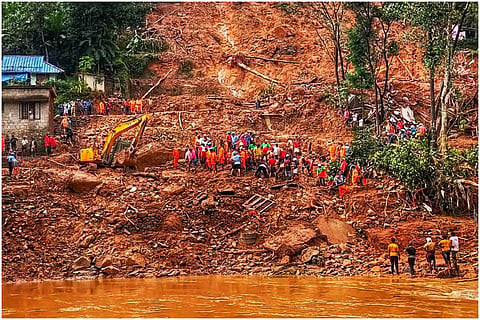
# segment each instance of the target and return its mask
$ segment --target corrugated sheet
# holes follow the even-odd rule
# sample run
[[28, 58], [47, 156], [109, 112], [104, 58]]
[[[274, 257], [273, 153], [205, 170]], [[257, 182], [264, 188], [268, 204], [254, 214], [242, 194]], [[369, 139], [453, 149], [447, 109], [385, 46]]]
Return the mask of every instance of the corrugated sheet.
[[52, 74], [61, 73], [65, 71], [49, 63], [44, 61], [44, 56], [33, 56], [11, 55], [4, 55], [2, 58], [2, 73], [21, 73], [25, 72], [30, 73], [41, 73]]

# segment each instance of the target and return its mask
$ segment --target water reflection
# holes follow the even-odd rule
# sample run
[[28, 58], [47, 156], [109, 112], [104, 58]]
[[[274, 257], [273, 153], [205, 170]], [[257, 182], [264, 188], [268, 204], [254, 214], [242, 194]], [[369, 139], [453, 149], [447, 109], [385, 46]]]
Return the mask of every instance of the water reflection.
[[133, 317], [294, 317], [460, 317], [478, 318], [478, 302], [477, 281], [459, 282], [451, 280], [380, 278], [338, 278], [288, 277], [269, 278], [265, 277], [233, 277], [211, 276], [209, 277], [188, 277], [157, 279], [120, 279], [81, 281], [56, 281], [13, 284], [3, 284], [3, 301], [2, 312], [4, 317], [94, 317], [98, 318]]

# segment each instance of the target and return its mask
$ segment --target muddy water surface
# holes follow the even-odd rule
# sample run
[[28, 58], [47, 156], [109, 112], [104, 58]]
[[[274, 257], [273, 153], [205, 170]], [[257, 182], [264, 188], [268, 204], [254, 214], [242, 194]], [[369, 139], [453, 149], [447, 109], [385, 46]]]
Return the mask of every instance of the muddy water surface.
[[426, 317], [430, 318], [459, 317], [478, 318], [478, 281], [471, 281], [395, 278], [326, 278], [304, 277], [244, 277], [211, 276], [207, 277], [188, 277], [153, 279], [119, 279], [76, 281], [57, 281], [2, 284], [2, 317], [76, 317], [114, 318], [125, 317], [317, 317]]

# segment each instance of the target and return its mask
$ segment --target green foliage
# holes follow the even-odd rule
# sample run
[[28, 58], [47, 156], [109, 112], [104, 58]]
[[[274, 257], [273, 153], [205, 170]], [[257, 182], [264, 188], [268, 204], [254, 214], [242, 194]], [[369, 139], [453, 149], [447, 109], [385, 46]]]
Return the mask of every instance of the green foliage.
[[123, 60], [126, 66], [126, 70], [128, 70], [130, 77], [139, 77], [143, 75], [146, 69], [150, 64], [158, 59], [157, 54], [143, 53], [141, 54], [130, 54], [123, 56]]
[[274, 96], [276, 92], [276, 88], [274, 84], [275, 83], [270, 83], [268, 87], [264, 89], [260, 90], [259, 94], [258, 95], [260, 99], [265, 98], [269, 96]]
[[299, 6], [297, 3], [291, 2], [280, 2], [276, 3], [277, 8], [281, 9], [281, 10], [287, 14], [290, 14], [295, 13], [299, 10]]
[[73, 77], [72, 78], [68, 78], [64, 80], [61, 79], [52, 81], [48, 81], [44, 84], [54, 86], [57, 94], [56, 98], [55, 103], [60, 103], [77, 99], [85, 98], [89, 96], [90, 91], [86, 83]]
[[405, 184], [408, 189], [412, 191], [430, 186], [433, 173], [433, 162], [431, 150], [426, 139], [419, 140], [413, 139], [403, 140], [398, 144], [390, 144], [375, 153], [373, 156], [374, 163], [376, 167], [382, 169], [398, 178]]
[[473, 168], [478, 171], [478, 147], [472, 147], [474, 148], [466, 149], [464, 152], [464, 156], [466, 160], [466, 161], [471, 168]]
[[[348, 59], [354, 66], [354, 72], [345, 74], [347, 84], [351, 87], [361, 89], [368, 89], [373, 87], [373, 76], [368, 67], [368, 58], [370, 36], [362, 28], [357, 26], [348, 31], [348, 39], [347, 46], [350, 52]], [[369, 38], [365, 38], [366, 35]]]
[[328, 176], [331, 177], [335, 177], [340, 170], [340, 162], [337, 158], [335, 161], [331, 162], [330, 163], [328, 166]]
[[362, 130], [360, 129], [354, 130], [354, 138], [350, 144], [349, 153], [347, 157], [347, 163], [358, 163], [362, 166], [366, 165], [371, 161], [374, 154], [382, 150], [384, 146], [380, 140], [376, 138], [372, 129], [373, 128], [366, 128]]
[[94, 60], [91, 56], [85, 55], [87, 56], [83, 56], [79, 59], [79, 63], [78, 68], [80, 72], [85, 73], [91, 72], [93, 68], [94, 64]]

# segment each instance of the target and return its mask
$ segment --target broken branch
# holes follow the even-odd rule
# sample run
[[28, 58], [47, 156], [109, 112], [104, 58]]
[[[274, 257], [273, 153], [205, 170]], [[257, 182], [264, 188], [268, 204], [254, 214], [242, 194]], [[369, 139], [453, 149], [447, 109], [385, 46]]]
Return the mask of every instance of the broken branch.
[[244, 64], [240, 62], [238, 62], [237, 65], [241, 68], [254, 74], [272, 83], [276, 84], [280, 86], [284, 87], [286, 86], [282, 84], [277, 80], [273, 79], [267, 76], [262, 74], [257, 71], [252, 69]]
[[157, 86], [166, 79], [173, 69], [170, 69], [161, 79], [157, 81], [157, 83], [153, 86], [142, 96], [142, 100], [146, 98]]

